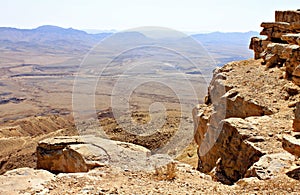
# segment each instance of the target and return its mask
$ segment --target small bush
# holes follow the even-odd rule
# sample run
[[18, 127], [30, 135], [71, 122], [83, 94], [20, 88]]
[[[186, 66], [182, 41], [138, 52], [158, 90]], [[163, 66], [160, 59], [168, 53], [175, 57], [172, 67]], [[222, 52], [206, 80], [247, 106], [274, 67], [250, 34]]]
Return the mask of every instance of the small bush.
[[174, 180], [176, 178], [177, 166], [175, 162], [172, 162], [168, 163], [168, 164], [164, 166], [158, 167], [155, 168], [155, 175], [157, 179], [162, 180]]

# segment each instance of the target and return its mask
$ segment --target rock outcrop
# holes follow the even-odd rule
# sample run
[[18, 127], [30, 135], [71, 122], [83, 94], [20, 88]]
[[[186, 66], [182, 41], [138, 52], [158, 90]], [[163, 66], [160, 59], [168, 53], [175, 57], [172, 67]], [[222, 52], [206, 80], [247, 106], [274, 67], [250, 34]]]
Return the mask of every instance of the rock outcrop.
[[170, 157], [162, 155], [155, 155], [151, 156], [151, 151], [141, 146], [129, 143], [116, 141], [105, 139], [91, 135], [87, 135], [85, 136], [57, 137], [46, 139], [40, 142], [39, 143], [37, 149], [37, 168], [47, 170], [56, 173], [65, 172], [63, 173], [86, 172], [96, 167], [107, 166], [112, 166], [124, 169], [138, 170], [153, 169], [157, 166], [166, 164], [172, 161]]
[[275, 66], [284, 66], [286, 74], [285, 77], [293, 80], [295, 84], [300, 85], [300, 11], [275, 11], [275, 22], [264, 22], [260, 25], [263, 29], [260, 34], [268, 37], [266, 39], [262, 39], [257, 37], [252, 37], [250, 45], [250, 49], [253, 49], [255, 53], [254, 57], [257, 59], [261, 58], [265, 61], [262, 62], [267, 65], [265, 66], [268, 68]]
[[276, 22], [262, 23], [263, 30], [260, 35], [267, 35], [266, 39], [255, 37], [251, 38], [250, 49], [254, 50], [255, 60], [233, 62], [215, 70], [205, 100], [205, 104], [199, 105], [193, 110], [195, 132], [194, 137], [198, 147], [198, 170], [210, 174], [216, 180], [226, 184], [232, 184], [242, 178], [249, 177], [256, 177], [260, 179], [270, 179], [289, 171], [293, 175], [299, 172], [298, 169], [290, 170], [296, 163], [300, 154], [298, 135], [295, 131], [300, 131], [300, 111], [299, 96], [300, 74], [300, 11], [276, 11]]
[[263, 151], [252, 144], [250, 140], [257, 140], [252, 134], [254, 127], [252, 124], [244, 119], [250, 116], [260, 116], [272, 114], [272, 111], [265, 106], [258, 103], [252, 100], [246, 100], [246, 98], [231, 85], [226, 84], [227, 78], [225, 74], [228, 70], [229, 66], [215, 70], [213, 78], [209, 88], [208, 96], [206, 98], [206, 104], [200, 105], [194, 109], [195, 133], [195, 142], [199, 145], [198, 150], [199, 159], [198, 170], [206, 173], [211, 172], [215, 179], [227, 184], [231, 184], [244, 176], [247, 170], [254, 163], [263, 155]]
[[283, 69], [278, 69], [266, 70], [261, 64], [261, 60], [249, 60], [230, 63], [219, 69], [215, 70], [213, 78], [208, 91], [208, 95], [205, 99], [206, 104], [198, 105], [193, 111], [195, 127], [195, 140], [198, 145], [198, 169], [202, 172], [210, 174], [215, 180], [220, 181], [226, 184], [232, 184], [244, 177], [257, 177], [260, 179], [267, 179], [272, 178], [288, 170], [295, 158], [292, 154], [287, 153], [282, 147], [282, 134], [293, 132], [293, 122], [295, 103], [299, 98], [298, 87], [290, 81], [282, 78]]

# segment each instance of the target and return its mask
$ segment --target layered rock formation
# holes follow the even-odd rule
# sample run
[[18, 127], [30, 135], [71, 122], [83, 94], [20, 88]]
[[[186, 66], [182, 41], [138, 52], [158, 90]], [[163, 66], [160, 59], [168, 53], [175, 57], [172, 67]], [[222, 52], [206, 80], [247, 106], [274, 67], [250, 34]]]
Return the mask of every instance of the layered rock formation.
[[260, 25], [263, 29], [260, 34], [268, 37], [266, 39], [262, 39], [257, 37], [252, 37], [250, 45], [250, 49], [253, 49], [255, 53], [255, 59], [263, 58], [263, 62], [267, 68], [275, 66], [284, 66], [285, 71], [286, 73], [285, 77], [291, 79], [298, 85], [300, 85], [300, 11], [275, 11], [275, 22], [264, 22]]
[[296, 105], [295, 101], [299, 100], [299, 87], [291, 82], [282, 77], [284, 70], [278, 68], [274, 69], [265, 70], [265, 66], [262, 66], [260, 60], [249, 60], [230, 63], [221, 68], [214, 71], [214, 75], [208, 91], [205, 104], [199, 105], [194, 109], [195, 133], [195, 140], [198, 145], [198, 154], [199, 158], [198, 169], [203, 172], [211, 174], [215, 180], [220, 181], [226, 184], [232, 184], [242, 178], [247, 177], [257, 177], [261, 179], [268, 179], [284, 172], [294, 163], [295, 157], [291, 154], [285, 151], [281, 141], [285, 140], [282, 136], [286, 134], [292, 136], [294, 112]]
[[260, 179], [269, 179], [288, 171], [296, 179], [299, 168], [291, 169], [298, 161], [300, 143], [299, 136], [295, 131], [299, 131], [300, 109], [299, 101], [300, 97], [299, 93], [300, 63], [300, 11], [276, 11], [275, 22], [261, 24], [263, 28], [261, 35], [267, 35], [266, 39], [255, 37], [251, 39], [250, 48], [254, 50], [256, 60], [233, 62], [215, 70], [212, 80], [208, 89], [208, 94], [205, 100], [205, 104], [199, 105], [193, 111], [195, 131], [195, 140], [198, 145], [198, 170], [210, 174], [216, 180], [226, 184], [232, 184], [244, 177], [256, 177]]

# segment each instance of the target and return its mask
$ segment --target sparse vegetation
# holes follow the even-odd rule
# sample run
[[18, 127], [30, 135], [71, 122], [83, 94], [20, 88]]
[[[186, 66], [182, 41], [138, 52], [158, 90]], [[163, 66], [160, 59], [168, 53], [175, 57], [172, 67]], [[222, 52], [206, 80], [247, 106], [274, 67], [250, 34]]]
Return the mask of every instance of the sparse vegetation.
[[160, 167], [156, 167], [155, 169], [155, 173], [154, 175], [156, 179], [161, 180], [166, 180], [171, 181], [175, 179], [177, 174], [176, 171], [177, 173], [177, 167], [176, 162], [171, 162], [166, 165]]

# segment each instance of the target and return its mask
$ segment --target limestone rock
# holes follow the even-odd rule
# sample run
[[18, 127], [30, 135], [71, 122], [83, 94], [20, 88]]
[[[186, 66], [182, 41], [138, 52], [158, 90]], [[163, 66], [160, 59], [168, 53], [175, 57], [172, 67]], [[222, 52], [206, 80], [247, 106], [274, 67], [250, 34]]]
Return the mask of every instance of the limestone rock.
[[278, 22], [288, 22], [288, 23], [300, 21], [300, 11], [296, 11], [290, 10], [288, 11], [275, 11], [275, 21]]
[[218, 107], [222, 106], [226, 106], [227, 107], [222, 109], [226, 109], [226, 113], [225, 118], [236, 117], [241, 118], [245, 118], [251, 116], [258, 116], [269, 115], [273, 113], [273, 112], [266, 107], [260, 105], [256, 102], [252, 100], [248, 100], [248, 101], [237, 92], [233, 90], [231, 90], [222, 96], [223, 100], [223, 102], [226, 102], [226, 104], [217, 104], [216, 109], [218, 110], [222, 110]]
[[298, 34], [286, 34], [282, 35], [281, 39], [289, 43], [290, 44], [298, 44], [299, 46], [300, 37], [300, 33], [296, 33]]
[[168, 155], [151, 155], [151, 151], [143, 147], [133, 144], [105, 139], [91, 135], [86, 135], [84, 136], [60, 137], [50, 138], [40, 142], [37, 148], [37, 167], [48, 170], [55, 173], [62, 172], [70, 173], [71, 172], [86, 172], [94, 167], [105, 166], [107, 165], [117, 167], [124, 169], [141, 170], [153, 170], [157, 165], [167, 163], [173, 160]]
[[207, 130], [207, 125], [209, 121], [210, 116], [212, 112], [212, 106], [209, 106], [205, 104], [199, 104], [201, 105], [197, 105], [197, 107], [193, 109], [194, 130], [194, 138], [197, 144], [199, 145], [203, 139], [205, 134]]
[[55, 179], [55, 175], [45, 170], [35, 170], [31, 168], [25, 168], [27, 167], [23, 168], [16, 169], [9, 171], [2, 175], [0, 175], [0, 194], [20, 194], [20, 190], [21, 191], [29, 189], [32, 189], [39, 193], [44, 194], [48, 193], [49, 192], [44, 190], [46, 190], [43, 185], [50, 181]]
[[287, 151], [294, 155], [299, 157], [300, 155], [300, 139], [297, 139], [296, 137], [289, 135], [285, 135], [284, 137], [283, 135], [282, 142], [282, 147]]
[[270, 41], [259, 39], [261, 38], [256, 37], [252, 37], [251, 40], [249, 47], [249, 49], [255, 50], [254, 51], [254, 59], [258, 59], [261, 58], [261, 53], [263, 53], [263, 52], [267, 47], [267, 46], [270, 42]]
[[275, 177], [280, 173], [281, 173], [286, 169], [290, 167], [295, 158], [293, 155], [287, 152], [282, 152], [284, 153], [267, 154], [263, 156], [247, 170], [245, 177], [256, 177], [263, 180], [270, 179]]
[[[269, 68], [276, 66], [280, 66], [285, 65], [285, 67], [287, 78], [291, 77], [295, 84], [300, 85], [300, 66], [299, 68], [300, 62], [300, 11], [275, 11], [275, 22], [264, 22], [260, 25], [264, 28], [263, 29], [260, 34], [268, 36], [266, 39], [262, 39], [255, 37], [252, 38], [250, 44], [250, 49], [254, 50], [254, 58], [257, 59], [261, 58], [264, 59], [263, 64], [266, 64], [266, 67]], [[267, 46], [263, 45], [262, 42], [267, 42]]]
[[[205, 138], [202, 142], [199, 148], [199, 164], [198, 169], [203, 172], [211, 172], [215, 166], [213, 176], [218, 180], [223, 182], [232, 184], [239, 179], [242, 178], [250, 166], [257, 161], [263, 155], [262, 151], [254, 146], [249, 142], [246, 139], [250, 137], [249, 133], [253, 128], [251, 124], [243, 119], [239, 118], [230, 118], [222, 121], [217, 129], [211, 126], [208, 126], [207, 133]], [[210, 144], [211, 146], [210, 150], [208, 150], [204, 147], [209, 147]], [[218, 140], [214, 140], [215, 137]]]

